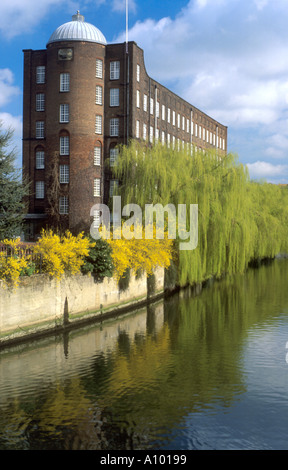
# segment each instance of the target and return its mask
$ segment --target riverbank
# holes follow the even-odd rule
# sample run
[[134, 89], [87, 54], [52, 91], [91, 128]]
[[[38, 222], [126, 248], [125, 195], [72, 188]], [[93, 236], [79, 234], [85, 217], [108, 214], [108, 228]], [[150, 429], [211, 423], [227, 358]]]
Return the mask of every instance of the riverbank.
[[131, 310], [156, 300], [164, 294], [164, 269], [158, 268], [148, 279], [145, 273], [139, 276], [131, 275], [127, 286], [123, 287], [113, 278], [106, 278], [101, 282], [95, 282], [92, 275], [79, 275], [64, 277], [59, 280], [50, 278], [45, 274], [21, 278], [17, 288], [7, 288], [0, 280], [0, 348], [36, 338], [49, 334], [57, 334], [82, 325], [89, 322], [100, 322], [108, 318], [117, 316]]
[[[0, 350], [4, 348], [52, 334], [61, 334], [66, 331], [78, 328], [86, 324], [102, 322], [110, 318], [114, 318], [156, 301], [179, 290], [189, 290], [192, 295], [199, 295], [204, 288], [214, 282], [213, 277], [200, 283], [180, 289], [177, 283], [172, 282], [168, 288], [166, 284], [165, 272], [164, 268], [157, 268], [152, 276], [147, 277], [146, 272], [139, 276], [131, 275], [128, 285], [123, 287], [113, 278], [106, 278], [101, 282], [96, 282], [91, 275], [77, 275], [64, 277], [59, 280], [50, 278], [46, 275], [37, 275], [21, 278], [18, 288], [6, 288], [4, 282], [0, 280]], [[263, 264], [270, 264], [275, 258], [262, 258], [249, 263], [249, 268], [256, 269]], [[277, 258], [287, 257], [287, 255], [278, 255]]]

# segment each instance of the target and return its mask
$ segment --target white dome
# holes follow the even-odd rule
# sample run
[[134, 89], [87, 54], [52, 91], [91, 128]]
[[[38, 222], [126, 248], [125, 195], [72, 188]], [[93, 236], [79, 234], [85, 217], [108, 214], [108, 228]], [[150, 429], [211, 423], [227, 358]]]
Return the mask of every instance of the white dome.
[[54, 42], [65, 41], [82, 41], [93, 42], [102, 44], [106, 45], [107, 41], [101, 31], [93, 25], [84, 21], [84, 16], [80, 15], [78, 10], [77, 15], [73, 15], [71, 23], [70, 21], [58, 27], [53, 33], [48, 41], [47, 45]]

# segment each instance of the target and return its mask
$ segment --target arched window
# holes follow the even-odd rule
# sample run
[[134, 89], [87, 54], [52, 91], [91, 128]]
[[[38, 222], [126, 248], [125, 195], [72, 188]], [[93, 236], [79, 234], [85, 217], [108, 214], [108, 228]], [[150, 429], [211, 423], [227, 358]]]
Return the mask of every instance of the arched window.
[[100, 141], [96, 141], [95, 143], [94, 150], [94, 165], [99, 166], [101, 165], [102, 157], [102, 145]]

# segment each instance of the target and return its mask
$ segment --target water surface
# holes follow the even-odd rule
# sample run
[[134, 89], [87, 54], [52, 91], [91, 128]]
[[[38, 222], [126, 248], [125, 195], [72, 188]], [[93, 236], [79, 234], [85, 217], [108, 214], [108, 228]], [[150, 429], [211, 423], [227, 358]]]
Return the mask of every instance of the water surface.
[[226, 279], [208, 286], [196, 297], [188, 290], [165, 301], [101, 325], [94, 325], [59, 336], [4, 350], [0, 354], [0, 449], [61, 450], [75, 449], [106, 450], [158, 449], [169, 450], [288, 449], [286, 433], [288, 420], [288, 298], [287, 280], [288, 260], [277, 260], [270, 265], [248, 271], [245, 275]]

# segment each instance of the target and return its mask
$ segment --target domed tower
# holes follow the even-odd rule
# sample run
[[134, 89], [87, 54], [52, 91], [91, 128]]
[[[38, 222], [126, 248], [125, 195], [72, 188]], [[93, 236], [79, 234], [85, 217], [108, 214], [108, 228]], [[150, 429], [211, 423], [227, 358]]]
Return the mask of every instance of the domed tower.
[[32, 182], [32, 193], [29, 200], [29, 212], [33, 221], [34, 234], [30, 233], [30, 238], [36, 235], [44, 224], [58, 226], [63, 229], [68, 228], [76, 233], [91, 226], [90, 211], [94, 204], [102, 202], [103, 193], [104, 93], [106, 40], [102, 33], [94, 26], [84, 21], [84, 17], [78, 12], [70, 21], [57, 28], [50, 37], [45, 50], [38, 51], [24, 50], [23, 172]]

